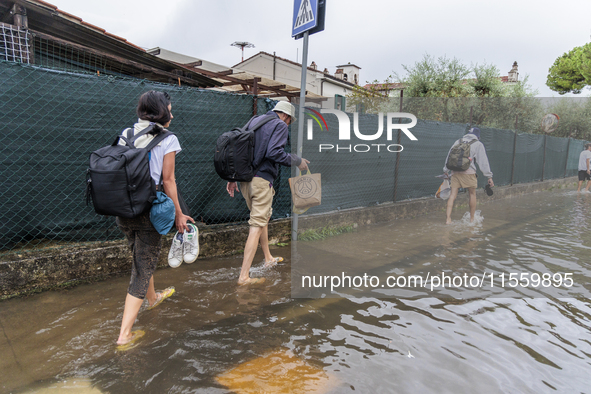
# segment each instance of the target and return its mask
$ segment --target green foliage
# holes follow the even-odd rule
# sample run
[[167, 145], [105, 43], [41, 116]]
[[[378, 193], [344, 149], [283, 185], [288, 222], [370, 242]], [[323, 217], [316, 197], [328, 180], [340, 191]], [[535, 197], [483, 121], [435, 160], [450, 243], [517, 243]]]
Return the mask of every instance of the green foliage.
[[582, 89], [591, 84], [591, 44], [587, 44], [582, 47], [577, 47], [557, 58], [554, 63], [550, 68], [546, 84], [552, 90], [557, 92], [562, 95], [570, 92], [576, 94], [581, 93]]
[[493, 65], [485, 65], [476, 65], [473, 67], [474, 79], [470, 81], [471, 88], [473, 89], [473, 95], [477, 97], [503, 97], [506, 93], [506, 88], [499, 77], [500, 75], [499, 69]]
[[463, 64], [456, 58], [450, 59], [443, 57], [436, 60], [429, 55], [425, 55], [421, 61], [417, 62], [411, 67], [402, 65], [407, 75], [402, 79], [395, 73], [394, 75], [398, 81], [405, 84], [405, 94], [410, 97], [466, 97], [470, 95], [471, 86], [465, 81], [471, 74], [471, 69]]
[[487, 64], [466, 66], [457, 59], [440, 58], [436, 60], [426, 54], [423, 59], [411, 67], [403, 66], [406, 72], [404, 78], [395, 74], [397, 81], [405, 85], [404, 96], [404, 111], [412, 113], [420, 119], [460, 123], [471, 123], [486, 127], [514, 129], [517, 120], [518, 129], [532, 132], [539, 128], [538, 124], [543, 112], [540, 103], [532, 97], [538, 93], [529, 85], [527, 76], [517, 83], [502, 83], [500, 72], [496, 66]]

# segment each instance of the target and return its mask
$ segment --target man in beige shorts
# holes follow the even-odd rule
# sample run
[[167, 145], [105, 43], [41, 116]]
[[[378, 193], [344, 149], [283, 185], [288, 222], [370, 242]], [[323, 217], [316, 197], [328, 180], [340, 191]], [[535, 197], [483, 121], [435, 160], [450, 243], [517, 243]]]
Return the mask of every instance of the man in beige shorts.
[[[279, 172], [279, 165], [290, 166], [295, 165], [302, 171], [307, 170], [308, 161], [294, 154], [290, 154], [285, 151], [288, 135], [288, 127], [295, 119], [295, 107], [288, 102], [279, 101], [272, 111], [252, 120], [252, 128], [265, 117], [270, 116], [274, 118], [260, 127], [255, 133], [255, 147], [253, 167], [258, 168], [251, 182], [241, 182], [242, 193], [250, 210], [249, 233], [245, 247], [241, 271], [238, 281], [239, 285], [258, 283], [263, 282], [265, 278], [250, 278], [249, 271], [258, 248], [259, 240], [264, 255], [265, 267], [271, 267], [284, 259], [280, 257], [273, 257], [270, 252], [268, 241], [268, 222], [272, 214], [272, 203], [275, 192], [273, 184]], [[236, 182], [228, 182], [227, 189], [230, 196], [234, 198], [234, 193], [240, 191]]]
[[[480, 140], [480, 129], [475, 127], [470, 129], [469, 133], [465, 135], [459, 140], [456, 141], [448, 153], [445, 163], [447, 163], [452, 148], [462, 140], [465, 142], [473, 142], [470, 146], [470, 165], [468, 169], [464, 171], [451, 171], [451, 191], [447, 204], [446, 215], [447, 213], [446, 224], [452, 223], [451, 216], [454, 202], [457, 196], [459, 188], [467, 189], [469, 193], [470, 222], [473, 222], [477, 203], [476, 195], [477, 181], [476, 168], [475, 163], [477, 163], [479, 168], [484, 176], [488, 177], [488, 183], [490, 187], [494, 187], [491, 170], [484, 146]], [[445, 164], [443, 169], [445, 173], [450, 173], [450, 171]]]

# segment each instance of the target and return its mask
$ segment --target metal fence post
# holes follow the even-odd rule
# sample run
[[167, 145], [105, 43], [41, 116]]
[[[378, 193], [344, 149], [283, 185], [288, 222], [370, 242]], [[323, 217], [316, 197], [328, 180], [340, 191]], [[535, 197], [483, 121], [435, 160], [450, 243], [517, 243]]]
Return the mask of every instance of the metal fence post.
[[543, 183], [544, 179], [545, 169], [546, 155], [547, 137], [547, 135], [545, 135], [544, 138], [544, 149], [543, 156], [542, 171], [542, 175], [541, 180]]
[[513, 155], [512, 159], [511, 176], [511, 181], [510, 185], [512, 186], [514, 183], [514, 174], [515, 164], [516, 152], [517, 132], [518, 115], [516, 115], [515, 127], [514, 136]]
[[[400, 152], [396, 153], [396, 160], [394, 178], [394, 187], [393, 202], [396, 202], [397, 200], [398, 178], [398, 174], [400, 162]], [[402, 112], [403, 104], [403, 89], [401, 89], [400, 94], [400, 99], [399, 112]], [[401, 141], [401, 131], [402, 130], [398, 129], [397, 138], [397, 143], [400, 147]], [[399, 124], [401, 121], [401, 119], [399, 119]]]
[[255, 77], [253, 83], [253, 116], [256, 116], [258, 112], [258, 84], [257, 77]]
[[571, 137], [570, 133], [569, 132], [569, 137], [567, 142], [566, 157], [565, 161], [564, 174], [563, 178], [566, 178], [568, 166], [569, 152]]

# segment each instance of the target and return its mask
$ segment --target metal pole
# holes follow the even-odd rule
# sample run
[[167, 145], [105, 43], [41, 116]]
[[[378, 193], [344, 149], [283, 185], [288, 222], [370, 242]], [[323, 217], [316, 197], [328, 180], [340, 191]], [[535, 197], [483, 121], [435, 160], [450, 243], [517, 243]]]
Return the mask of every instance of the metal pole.
[[[303, 37], [303, 51], [301, 77], [301, 84], [298, 119], [298, 133], [296, 154], [302, 158], [304, 125], [304, 112], [306, 88], [307, 66], [308, 45], [309, 33], [307, 30]], [[294, 212], [292, 220], [292, 240], [297, 240], [297, 236], [299, 220], [299, 215]], [[296, 168], [296, 176], [300, 175], [299, 168]]]
[[255, 77], [253, 83], [253, 108], [253, 116], [256, 116], [258, 111], [258, 79], [259, 78]]
[[541, 180], [543, 183], [544, 179], [545, 168], [546, 156], [547, 136], [548, 135], [545, 135], [544, 138], [544, 147], [543, 158], [542, 171], [542, 175]]
[[512, 165], [511, 172], [511, 187], [514, 183], [514, 175], [515, 163], [516, 153], [517, 133], [518, 115], [516, 115], [514, 140], [513, 151]]
[[469, 124], [470, 122], [470, 127], [472, 127], [473, 113], [473, 106], [471, 106], [470, 109], [470, 117]]
[[570, 133], [569, 132], [569, 136], [567, 144], [566, 156], [565, 163], [564, 174], [564, 178], [566, 178], [567, 171], [568, 165], [569, 152], [571, 137]]
[[[397, 192], [398, 186], [397, 188], [398, 180], [398, 173], [400, 162], [400, 152], [396, 153], [396, 160], [394, 178], [394, 189], [393, 202], [397, 202]], [[400, 94], [400, 101], [399, 112], [401, 112], [402, 114], [403, 102], [403, 89], [401, 89]], [[401, 141], [401, 131], [402, 130], [398, 129], [397, 138], [397, 143], [400, 147]], [[401, 121], [401, 119], [399, 119], [399, 124]]]

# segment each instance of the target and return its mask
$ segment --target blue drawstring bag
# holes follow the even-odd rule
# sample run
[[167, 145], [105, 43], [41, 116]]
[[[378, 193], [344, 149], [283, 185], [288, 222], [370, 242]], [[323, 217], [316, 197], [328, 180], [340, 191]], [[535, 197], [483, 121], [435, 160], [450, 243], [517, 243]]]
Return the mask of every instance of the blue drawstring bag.
[[175, 208], [174, 203], [171, 198], [167, 196], [164, 192], [156, 191], [157, 198], [152, 202], [152, 206], [150, 212], [150, 220], [158, 233], [164, 235], [169, 232], [174, 224], [175, 218]]

